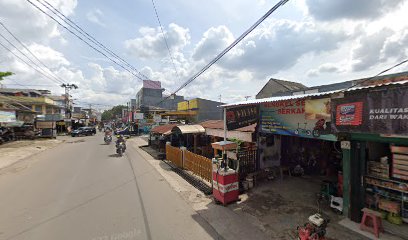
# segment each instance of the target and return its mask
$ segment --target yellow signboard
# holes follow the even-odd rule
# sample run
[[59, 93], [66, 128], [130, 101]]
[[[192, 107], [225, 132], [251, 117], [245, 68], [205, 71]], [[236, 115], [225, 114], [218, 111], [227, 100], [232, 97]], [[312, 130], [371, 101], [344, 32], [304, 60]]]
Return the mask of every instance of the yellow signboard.
[[179, 111], [183, 111], [188, 110], [188, 101], [182, 101], [184, 102], [179, 102], [178, 105], [177, 110]]
[[194, 109], [198, 109], [198, 99], [194, 99], [192, 100], [191, 101], [190, 99], [188, 108], [189, 110]]

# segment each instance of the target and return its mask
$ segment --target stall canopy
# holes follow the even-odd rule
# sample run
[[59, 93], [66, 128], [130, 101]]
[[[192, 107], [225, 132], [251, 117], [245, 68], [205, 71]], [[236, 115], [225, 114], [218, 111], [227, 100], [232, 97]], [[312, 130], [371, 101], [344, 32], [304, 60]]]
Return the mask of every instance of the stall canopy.
[[179, 125], [181, 126], [177, 126], [173, 127], [172, 132], [174, 132], [182, 134], [190, 134], [201, 133], [205, 133], [205, 129], [200, 125]]
[[151, 133], [162, 134], [162, 135], [166, 135], [170, 134], [172, 129], [178, 125], [176, 124], [165, 124], [167, 125], [162, 125], [154, 127], [151, 131]]

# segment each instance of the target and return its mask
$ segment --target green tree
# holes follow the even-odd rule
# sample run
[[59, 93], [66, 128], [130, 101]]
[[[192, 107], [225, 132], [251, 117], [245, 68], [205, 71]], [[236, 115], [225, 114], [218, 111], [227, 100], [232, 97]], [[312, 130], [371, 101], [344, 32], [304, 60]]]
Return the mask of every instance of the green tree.
[[118, 105], [108, 110], [105, 110], [102, 114], [101, 118], [103, 121], [115, 119], [117, 116], [122, 114], [122, 109], [126, 108], [127, 107], [123, 105]]
[[0, 81], [5, 79], [3, 78], [9, 76], [10, 76], [14, 74], [11, 72], [0, 72]]

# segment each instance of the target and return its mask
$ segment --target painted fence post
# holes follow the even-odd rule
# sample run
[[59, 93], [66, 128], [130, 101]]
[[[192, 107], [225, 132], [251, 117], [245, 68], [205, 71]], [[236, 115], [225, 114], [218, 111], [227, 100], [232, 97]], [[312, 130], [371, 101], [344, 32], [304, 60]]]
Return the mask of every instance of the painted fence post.
[[181, 165], [184, 170], [185, 169], [184, 165], [185, 159], [185, 151], [188, 149], [185, 147], [180, 147], [181, 153], [182, 153], [181, 162], [182, 160]]

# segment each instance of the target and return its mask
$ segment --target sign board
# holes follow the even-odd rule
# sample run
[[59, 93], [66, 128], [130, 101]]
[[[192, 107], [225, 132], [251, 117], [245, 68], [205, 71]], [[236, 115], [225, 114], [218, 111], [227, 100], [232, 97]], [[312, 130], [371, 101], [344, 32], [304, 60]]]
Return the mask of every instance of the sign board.
[[333, 124], [333, 129], [337, 132], [357, 132], [366, 133], [389, 134], [395, 134], [408, 135], [408, 92], [406, 87], [401, 88], [385, 89], [373, 91], [350, 94], [342, 99], [333, 99], [333, 104], [334, 108], [331, 116], [337, 120]]
[[259, 106], [257, 105], [247, 105], [243, 106], [229, 108], [226, 108], [226, 120], [227, 128], [229, 131], [251, 125], [258, 122], [259, 116]]
[[153, 119], [155, 123], [160, 123], [162, 120], [161, 115], [155, 115], [154, 114]]
[[144, 114], [142, 113], [135, 113], [134, 118], [138, 120], [144, 119]]
[[45, 128], [54, 128], [55, 126], [55, 122], [50, 121], [46, 121], [42, 122], [43, 121], [39, 122], [41, 121], [37, 122], [36, 123], [36, 128], [44, 129]]
[[14, 111], [0, 111], [0, 122], [3, 123], [7, 123], [16, 122], [17, 118], [16, 120], [16, 112]]
[[260, 127], [261, 127], [260, 131], [264, 133], [271, 133], [275, 134], [313, 138], [332, 141], [336, 141], [337, 140], [336, 136], [332, 134], [330, 113], [331, 111], [329, 98], [323, 98], [314, 100], [296, 99], [273, 102], [262, 103], [260, 110], [261, 114]]

